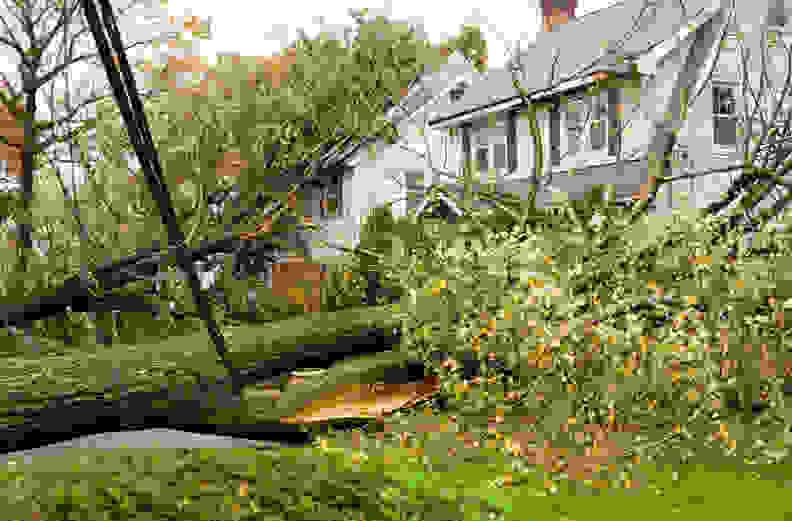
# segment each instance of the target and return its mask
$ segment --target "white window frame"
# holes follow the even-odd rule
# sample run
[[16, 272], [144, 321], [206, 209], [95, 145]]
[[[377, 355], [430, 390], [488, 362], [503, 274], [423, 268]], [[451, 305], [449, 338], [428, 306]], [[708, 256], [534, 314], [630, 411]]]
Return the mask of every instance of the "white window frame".
[[[736, 120], [735, 127], [739, 126], [739, 116], [737, 113], [737, 101], [736, 84], [725, 82], [714, 82], [712, 86], [713, 106], [712, 122], [713, 126], [713, 146], [717, 149], [728, 151], [733, 151], [737, 149], [739, 138], [735, 133], [735, 144], [723, 144], [717, 142], [716, 120], [727, 120], [732, 119]], [[727, 114], [716, 109], [715, 105], [717, 92], [723, 89], [728, 89], [731, 93], [731, 99], [733, 103], [731, 114]]]
[[[585, 150], [587, 146], [585, 118], [588, 112], [584, 97], [580, 96], [578, 97], [570, 98], [565, 106], [563, 121], [563, 130], [559, 129], [563, 136], [564, 145], [561, 149], [562, 161], [563, 164], [565, 158], [575, 157]], [[575, 106], [574, 110], [577, 114], [576, 121], [574, 126], [575, 132], [571, 132], [572, 122], [570, 106]], [[577, 147], [574, 153], [571, 152], [572, 147], [570, 144], [574, 137], [575, 141], [575, 147]]]
[[449, 146], [450, 136], [445, 132], [441, 134], [441, 160], [440, 162], [441, 168], [446, 169], [448, 168], [448, 164]]
[[[440, 168], [451, 173], [458, 167], [455, 166], [460, 164], [459, 157], [461, 153], [461, 146], [460, 129], [454, 127], [450, 127], [445, 131], [441, 132], [440, 161]], [[457, 154], [457, 158], [452, 158], [451, 152], [456, 150]]]
[[[471, 145], [471, 153], [475, 168], [484, 183], [492, 182], [493, 180], [490, 176], [490, 172], [493, 171], [495, 175], [495, 180], [501, 180], [508, 174], [508, 159], [507, 138], [504, 132], [504, 136], [488, 136], [486, 145], [478, 142], [478, 135], [475, 135]], [[502, 167], [498, 168], [494, 166], [495, 150], [497, 146], [502, 146], [503, 154]], [[480, 150], [486, 151], [487, 159], [487, 170], [483, 172], [478, 162], [478, 154]]]
[[[588, 150], [598, 152], [604, 149], [607, 153], [609, 130], [609, 90], [602, 88], [597, 96], [588, 97], [588, 102], [590, 105], [591, 115], [586, 129], [589, 142]], [[591, 134], [594, 128], [601, 125], [604, 129], [602, 142], [598, 148], [593, 148]]]
[[[561, 151], [563, 164], [565, 159], [573, 158], [586, 153], [607, 153], [610, 119], [609, 121], [608, 89], [602, 89], [597, 96], [601, 108], [598, 118], [594, 103], [595, 99], [593, 96], [582, 94], [569, 97], [564, 107], [560, 131], [562, 135], [560, 140], [564, 143]], [[578, 147], [575, 153], [570, 153], [570, 141], [573, 137], [571, 130], [570, 105], [577, 105], [578, 121], [576, 126], [578, 130], [576, 138]], [[595, 125], [605, 125], [604, 136], [601, 145], [595, 149], [592, 144], [591, 134]]]

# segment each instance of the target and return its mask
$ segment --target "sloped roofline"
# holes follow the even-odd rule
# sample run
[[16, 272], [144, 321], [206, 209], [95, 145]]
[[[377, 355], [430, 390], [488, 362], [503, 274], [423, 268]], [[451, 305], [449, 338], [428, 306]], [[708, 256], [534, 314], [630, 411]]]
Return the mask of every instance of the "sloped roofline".
[[[454, 214], [459, 217], [465, 213], [450, 199], [441, 192], [439, 192], [435, 195], [444, 203], [445, 203]], [[417, 206], [415, 211], [416, 215], [420, 215], [426, 208], [430, 202], [437, 202], [427, 197], [424, 196], [422, 202]]]
[[[492, 112], [499, 112], [526, 106], [520, 93], [515, 94], [484, 104], [430, 120], [429, 126], [435, 128], [447, 128], [476, 118]], [[684, 23], [663, 40], [656, 42], [652, 45], [637, 52], [625, 53], [617, 53], [628, 64], [633, 63], [639, 65], [640, 72], [652, 74], [654, 70], [650, 62], [654, 60], [661, 60], [673, 47], [679, 40], [685, 38], [681, 34], [689, 30]], [[595, 67], [582, 78], [571, 78], [557, 85], [527, 90], [525, 97], [529, 103], [594, 82], [590, 75], [598, 71]], [[594, 15], [607, 15], [606, 11], [627, 3], [623, 1], [569, 20], [569, 24], [580, 24], [587, 17]], [[699, 19], [715, 8], [713, 4], [709, 9], [705, 8], [703, 13], [688, 16], [689, 20]], [[537, 46], [538, 42], [532, 42], [523, 53]], [[603, 63], [602, 67], [610, 70], [614, 67]], [[486, 77], [483, 81], [486, 89]]]
[[[356, 166], [359, 159], [359, 155], [365, 146], [371, 143], [384, 139], [383, 137], [377, 135], [373, 136], [369, 136], [354, 140], [335, 155], [330, 162], [346, 164], [352, 167]], [[408, 88], [408, 93], [397, 103], [387, 109], [385, 115], [386, 119], [392, 118], [395, 112], [401, 110], [400, 105], [419, 92], [424, 86], [424, 82], [427, 78], [431, 77], [435, 72], [425, 72], [417, 75]], [[475, 72], [472, 63], [457, 50], [448, 57], [448, 61], [438, 66], [439, 69], [451, 61], [454, 56], [458, 56], [464, 59], [465, 63], [469, 64], [471, 68], [471, 72]], [[426, 109], [431, 101], [422, 105], [404, 120], [408, 120]], [[455, 80], [459, 81], [463, 76], [458, 75]], [[447, 85], [452, 85], [454, 80], [450, 80]], [[438, 93], [433, 93], [432, 101]], [[358, 156], [355, 160], [352, 158]]]

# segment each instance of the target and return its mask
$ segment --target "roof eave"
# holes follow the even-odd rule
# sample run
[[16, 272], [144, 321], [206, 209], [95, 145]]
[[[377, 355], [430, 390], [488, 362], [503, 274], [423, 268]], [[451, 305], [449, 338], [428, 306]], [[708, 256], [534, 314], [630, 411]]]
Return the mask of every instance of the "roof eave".
[[[459, 125], [493, 112], [497, 112], [526, 105], [519, 94], [517, 95], [447, 116], [433, 119], [429, 121], [429, 126], [436, 129], [441, 129]], [[596, 69], [582, 78], [571, 79], [553, 87], [537, 89], [533, 91], [529, 91], [526, 96], [529, 102], [534, 102], [549, 98], [561, 93], [594, 83], [594, 73], [605, 69]], [[644, 53], [625, 56], [625, 64], [616, 67], [614, 72], [623, 73], [628, 69], [629, 65], [648, 53]]]

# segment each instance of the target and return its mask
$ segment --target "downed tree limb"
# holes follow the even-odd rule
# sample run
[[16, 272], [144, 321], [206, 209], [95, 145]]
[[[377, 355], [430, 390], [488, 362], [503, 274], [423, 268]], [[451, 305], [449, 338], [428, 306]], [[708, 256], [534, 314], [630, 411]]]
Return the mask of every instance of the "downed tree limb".
[[[4, 326], [20, 326], [35, 320], [45, 319], [68, 310], [75, 311], [92, 311], [101, 308], [111, 296], [107, 294], [103, 296], [95, 294], [99, 286], [93, 281], [85, 281], [78, 275], [66, 280], [47, 295], [30, 297], [29, 302], [22, 304], [0, 304], [0, 322]], [[168, 256], [175, 254], [176, 246], [171, 246], [164, 251], [152, 253], [148, 255], [138, 254], [120, 259], [97, 267], [92, 275], [102, 286], [106, 292], [121, 288], [132, 282], [156, 276], [157, 266], [170, 260]], [[209, 242], [197, 248], [190, 248], [185, 251], [192, 262], [201, 261], [212, 255], [219, 253], [232, 253], [238, 248], [241, 240], [238, 233], [228, 233], [221, 239]]]

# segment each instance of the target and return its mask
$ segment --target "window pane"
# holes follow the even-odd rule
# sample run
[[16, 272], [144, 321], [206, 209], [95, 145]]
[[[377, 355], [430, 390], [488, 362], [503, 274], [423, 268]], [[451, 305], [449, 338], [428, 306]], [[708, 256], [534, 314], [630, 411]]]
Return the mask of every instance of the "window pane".
[[566, 117], [567, 139], [567, 155], [574, 155], [579, 152], [582, 127], [585, 119], [585, 106], [580, 100], [576, 100], [569, 103]]
[[600, 120], [604, 118], [607, 114], [607, 92], [604, 88], [598, 95], [592, 98], [593, 105], [592, 110], [592, 120]]
[[566, 129], [576, 129], [582, 124], [584, 115], [583, 112], [583, 105], [578, 101], [572, 101], [567, 104], [566, 121]]
[[591, 147], [593, 150], [597, 150], [601, 149], [604, 145], [607, 126], [606, 121], [598, 120], [594, 120], [591, 124], [591, 131], [590, 135]]
[[555, 166], [560, 164], [560, 125], [561, 111], [558, 105], [555, 105], [550, 113], [550, 142], [551, 164]]
[[720, 145], [731, 146], [736, 145], [737, 141], [736, 136], [737, 122], [736, 118], [726, 118], [716, 117], [714, 120], [714, 139], [716, 144]]
[[421, 189], [423, 188], [423, 172], [405, 172], [405, 178], [406, 186], [408, 190]]
[[580, 132], [576, 129], [570, 129], [567, 134], [568, 138], [568, 147], [567, 154], [571, 156], [577, 154], [581, 148], [579, 148], [580, 142]]
[[487, 171], [489, 167], [488, 164], [488, 149], [484, 147], [476, 148], [476, 158], [478, 171], [483, 172]]
[[506, 148], [505, 144], [501, 143], [496, 143], [494, 146], [494, 165], [496, 169], [502, 169], [506, 168]]
[[735, 112], [735, 103], [734, 92], [732, 88], [727, 86], [713, 86], [713, 101], [714, 105], [713, 110], [714, 114], [727, 115], [733, 115]]

